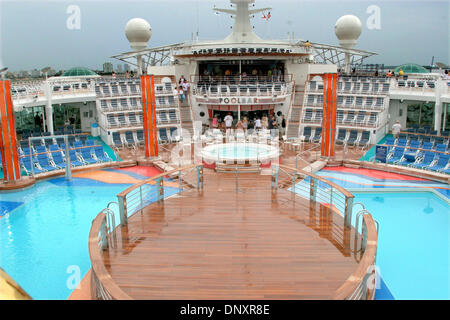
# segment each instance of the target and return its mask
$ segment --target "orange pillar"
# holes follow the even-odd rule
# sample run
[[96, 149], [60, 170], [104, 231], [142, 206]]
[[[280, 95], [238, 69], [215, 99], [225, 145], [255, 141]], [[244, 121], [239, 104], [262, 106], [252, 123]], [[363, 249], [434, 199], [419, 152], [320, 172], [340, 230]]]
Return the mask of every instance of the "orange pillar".
[[20, 179], [20, 168], [18, 155], [15, 123], [14, 110], [11, 96], [10, 83], [8, 79], [4, 81], [0, 81], [0, 151], [5, 181], [14, 181]]
[[323, 110], [322, 133], [322, 140], [321, 155], [324, 157], [333, 157], [335, 153], [335, 143], [336, 125], [337, 103], [336, 105], [337, 97], [337, 91], [338, 75], [335, 73], [328, 73], [323, 75], [324, 83], [324, 97]]
[[157, 157], [158, 153], [157, 129], [156, 122], [155, 99], [154, 79], [154, 75], [141, 75], [141, 87], [142, 101], [143, 111], [144, 131], [145, 153], [146, 158]]

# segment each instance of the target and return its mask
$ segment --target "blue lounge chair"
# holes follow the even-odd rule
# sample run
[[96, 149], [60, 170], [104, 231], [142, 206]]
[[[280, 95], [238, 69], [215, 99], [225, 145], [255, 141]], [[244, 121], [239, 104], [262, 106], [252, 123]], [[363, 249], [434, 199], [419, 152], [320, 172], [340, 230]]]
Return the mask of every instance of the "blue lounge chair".
[[322, 135], [322, 128], [320, 127], [318, 128], [316, 128], [314, 137], [310, 140], [315, 143], [319, 143], [321, 139]]
[[425, 151], [424, 155], [419, 158], [416, 162], [410, 165], [410, 167], [412, 167], [422, 169], [428, 166], [433, 162], [435, 157], [435, 153], [430, 151]]
[[98, 147], [94, 147], [94, 154], [97, 159], [97, 161], [104, 162], [108, 162], [112, 161], [111, 159], [104, 150], [103, 147], [99, 146]]
[[71, 149], [70, 151], [69, 149], [69, 155], [72, 168], [73, 167], [83, 166], [84, 164], [80, 161], [79, 160], [76, 154], [75, 150]]
[[143, 130], [137, 130], [136, 135], [139, 145], [144, 145], [145, 141], [144, 142], [144, 137]]
[[403, 155], [403, 156], [400, 161], [399, 160], [396, 164], [405, 166], [409, 166], [417, 162], [419, 157], [417, 150], [407, 150]]
[[73, 143], [73, 147], [76, 148], [81, 148], [83, 147], [83, 143], [80, 141], [74, 141]]
[[358, 142], [358, 146], [364, 148], [368, 145], [370, 138], [370, 131], [363, 131], [360, 141]]
[[422, 149], [427, 150], [432, 150], [433, 147], [433, 143], [429, 142], [430, 141], [425, 141], [424, 143], [423, 141]]
[[411, 148], [418, 149], [420, 146], [420, 141], [418, 140], [410, 140], [410, 142], [409, 147]]
[[159, 128], [158, 133], [159, 139], [161, 143], [169, 143], [169, 138], [168, 140], [167, 132], [166, 128]]
[[311, 127], [305, 127], [304, 130], [303, 134], [304, 138], [304, 141], [309, 141], [311, 137], [312, 129]]
[[133, 147], [136, 143], [134, 139], [133, 133], [130, 131], [126, 131], [125, 134], [125, 139], [128, 147]]
[[437, 155], [437, 159], [435, 164], [425, 168], [434, 171], [439, 171], [444, 169], [448, 164], [450, 158], [450, 154], [446, 154], [440, 153]]
[[336, 141], [336, 145], [344, 145], [345, 143], [346, 134], [346, 130], [344, 129], [339, 129], [338, 131], [338, 135]]
[[402, 158], [404, 153], [405, 148], [401, 147], [395, 147], [393, 153], [391, 153], [391, 156], [387, 159], [387, 163], [391, 164], [399, 162]]
[[39, 145], [40, 146], [36, 146], [35, 149], [36, 152], [34, 153], [46, 153], [47, 151], [45, 146]]
[[404, 139], [399, 138], [397, 142], [396, 146], [401, 147], [405, 147], [407, 145], [407, 141], [408, 140]]
[[119, 149], [124, 147], [122, 146], [124, 146], [119, 132], [113, 132], [112, 136], [113, 140], [113, 143], [114, 147], [119, 148]]
[[[29, 157], [24, 157], [26, 158], [21, 158], [19, 161], [23, 168], [27, 174], [27, 175], [31, 175], [32, 171], [33, 170], [34, 174], [39, 174], [43, 172], [45, 172], [34, 165], [34, 163], [32, 164]], [[33, 165], [33, 169], [32, 168]]]
[[351, 130], [350, 133], [349, 137], [346, 144], [352, 146], [354, 146], [356, 142], [358, 133], [356, 130]]
[[81, 156], [84, 162], [86, 162], [88, 164], [93, 164], [97, 163], [97, 160], [93, 158], [91, 152], [91, 148], [85, 148], [81, 149]]
[[51, 154], [54, 164], [61, 169], [67, 168], [66, 167], [66, 163], [65, 163], [63, 155], [61, 151], [59, 150], [55, 150], [57, 151], [51, 151]]
[[94, 146], [95, 145], [95, 141], [93, 140], [86, 140], [85, 142], [85, 146]]
[[435, 148], [435, 151], [442, 152], [446, 152], [447, 146], [444, 144], [437, 144]]
[[57, 169], [59, 169], [52, 163], [47, 154], [38, 154], [37, 157], [36, 156], [39, 166], [45, 171], [53, 171]]

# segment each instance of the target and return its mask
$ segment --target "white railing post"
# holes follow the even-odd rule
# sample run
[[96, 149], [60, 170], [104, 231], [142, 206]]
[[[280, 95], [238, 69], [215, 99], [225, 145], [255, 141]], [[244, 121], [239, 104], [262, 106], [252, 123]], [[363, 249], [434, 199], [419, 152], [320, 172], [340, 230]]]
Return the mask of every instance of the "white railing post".
[[347, 197], [346, 195], [345, 203], [344, 222], [344, 226], [347, 228], [351, 228], [351, 222], [353, 206], [353, 198], [351, 197]]
[[118, 196], [119, 212], [120, 216], [120, 220], [121, 226], [126, 226], [127, 224], [127, 216], [126, 199], [122, 196]]

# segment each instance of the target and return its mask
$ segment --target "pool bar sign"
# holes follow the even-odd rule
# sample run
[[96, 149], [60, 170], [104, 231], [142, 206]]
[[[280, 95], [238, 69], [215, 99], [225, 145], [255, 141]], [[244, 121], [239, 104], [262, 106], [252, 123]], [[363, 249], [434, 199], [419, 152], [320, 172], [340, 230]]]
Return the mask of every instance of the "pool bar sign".
[[377, 145], [375, 151], [375, 160], [377, 160], [383, 163], [386, 163], [387, 157], [387, 146]]

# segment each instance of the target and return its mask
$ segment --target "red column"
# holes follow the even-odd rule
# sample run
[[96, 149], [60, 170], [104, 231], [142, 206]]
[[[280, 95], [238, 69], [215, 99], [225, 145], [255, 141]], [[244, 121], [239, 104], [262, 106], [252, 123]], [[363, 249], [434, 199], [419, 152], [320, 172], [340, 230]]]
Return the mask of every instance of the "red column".
[[144, 131], [145, 153], [146, 158], [157, 157], [158, 155], [157, 129], [156, 122], [155, 99], [154, 80], [154, 75], [141, 75], [141, 89], [142, 99], [143, 113]]
[[337, 107], [336, 103], [337, 99], [337, 83], [338, 75], [334, 73], [330, 74], [324, 74], [323, 78], [324, 80], [324, 97], [323, 110], [322, 133], [322, 138], [321, 155], [324, 157], [334, 157], [334, 149], [336, 129], [336, 119]]
[[5, 181], [14, 181], [20, 179], [20, 168], [17, 148], [14, 109], [12, 101], [9, 80], [0, 81], [0, 154], [2, 161], [4, 177]]

